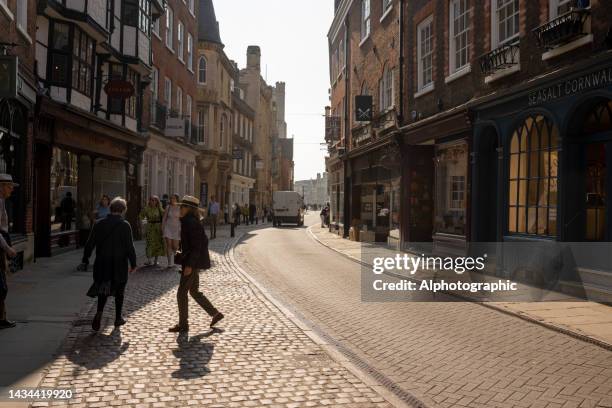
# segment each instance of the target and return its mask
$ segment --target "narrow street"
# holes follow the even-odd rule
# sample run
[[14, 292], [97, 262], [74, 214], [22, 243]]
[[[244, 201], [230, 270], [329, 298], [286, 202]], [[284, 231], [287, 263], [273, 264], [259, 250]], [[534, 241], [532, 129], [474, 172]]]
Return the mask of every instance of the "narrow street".
[[242, 267], [290, 309], [336, 341], [336, 346], [353, 357], [353, 361], [393, 388], [398, 396], [414, 396], [432, 407], [612, 407], [612, 353], [594, 345], [473, 303], [442, 302], [438, 303], [362, 303], [360, 297], [360, 265], [323, 246], [310, 237], [307, 227], [319, 228], [319, 217], [311, 212], [306, 219], [306, 228], [287, 227], [262, 229], [250, 232], [236, 248], [236, 256]]

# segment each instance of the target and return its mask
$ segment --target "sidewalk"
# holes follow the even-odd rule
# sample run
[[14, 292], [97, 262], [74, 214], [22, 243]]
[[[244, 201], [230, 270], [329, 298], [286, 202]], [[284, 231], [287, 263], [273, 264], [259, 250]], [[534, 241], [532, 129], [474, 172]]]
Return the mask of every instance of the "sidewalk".
[[[210, 318], [190, 299], [190, 332], [186, 335], [169, 334], [166, 330], [177, 322], [176, 289], [179, 278], [177, 272], [160, 268], [145, 268], [131, 275], [126, 292], [125, 313], [127, 324], [120, 329], [113, 328], [114, 302], [108, 302], [100, 333], [94, 334], [89, 326], [94, 312], [84, 307], [81, 314], [72, 323], [58, 352], [45, 371], [40, 387], [72, 388], [76, 396], [69, 401], [33, 402], [32, 407], [67, 405], [75, 407], [177, 407], [194, 406], [217, 407], [306, 407], [323, 405], [353, 407], [391, 407], [390, 403], [380, 396], [375, 386], [356, 376], [335, 356], [265, 297], [256, 286], [245, 278], [231, 257], [231, 246], [245, 232], [261, 226], [239, 227], [235, 239], [229, 238], [229, 228], [219, 228], [217, 238], [209, 242], [213, 267], [200, 275], [200, 288], [226, 316], [214, 331], [208, 328]], [[81, 283], [80, 291], [88, 285]]]
[[[74, 321], [81, 315], [88, 312], [94, 302], [84, 294], [92, 283], [91, 265], [88, 272], [77, 272], [76, 267], [80, 262], [83, 249], [71, 251], [51, 258], [39, 258], [36, 263], [26, 265], [25, 269], [9, 277], [9, 293], [7, 299], [7, 310], [9, 318], [19, 323], [16, 328], [0, 331], [0, 386], [25, 387], [33, 387], [39, 383], [46, 365], [52, 360], [54, 355], [71, 328]], [[144, 242], [137, 242], [135, 247], [140, 258], [144, 252]]]
[[[540, 302], [481, 302], [482, 305], [488, 307], [517, 316], [524, 319], [596, 344], [612, 350], [612, 307], [593, 302], [583, 301], [542, 301]], [[325, 228], [321, 228], [318, 223], [309, 228], [312, 237], [323, 245], [363, 265], [362, 255], [366, 254], [363, 250], [363, 243], [351, 241], [329, 231]]]

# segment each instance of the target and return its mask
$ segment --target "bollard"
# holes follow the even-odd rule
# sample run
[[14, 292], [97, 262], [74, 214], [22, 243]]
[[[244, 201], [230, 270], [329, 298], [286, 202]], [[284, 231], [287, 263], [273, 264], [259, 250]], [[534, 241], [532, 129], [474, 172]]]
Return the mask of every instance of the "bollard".
[[231, 237], [235, 237], [235, 224], [232, 222], [230, 225], [230, 235]]

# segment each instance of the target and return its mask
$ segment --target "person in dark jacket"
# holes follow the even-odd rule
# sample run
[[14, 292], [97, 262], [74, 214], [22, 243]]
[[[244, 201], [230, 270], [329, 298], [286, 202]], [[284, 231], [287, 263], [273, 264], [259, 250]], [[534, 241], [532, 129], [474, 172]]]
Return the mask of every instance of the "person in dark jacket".
[[184, 196], [181, 202], [181, 253], [180, 257], [182, 268], [180, 281], [177, 293], [177, 300], [179, 312], [179, 323], [168, 330], [172, 332], [185, 332], [189, 330], [188, 319], [188, 293], [212, 318], [210, 325], [211, 328], [225, 316], [215, 308], [199, 289], [199, 271], [211, 268], [210, 256], [208, 249], [208, 238], [200, 219], [199, 199], [191, 196]]
[[105, 218], [98, 221], [94, 226], [84, 249], [82, 265], [87, 265], [94, 248], [96, 249], [96, 256], [93, 271], [94, 282], [86, 295], [98, 298], [97, 311], [92, 323], [93, 330], [99, 331], [103, 312], [108, 296], [115, 296], [115, 326], [119, 327], [126, 323], [122, 316], [122, 310], [125, 288], [128, 278], [128, 273], [134, 271], [137, 266], [137, 262], [132, 233], [130, 225], [123, 217], [127, 209], [127, 205], [124, 199], [117, 197], [111, 201], [110, 208], [111, 213]]

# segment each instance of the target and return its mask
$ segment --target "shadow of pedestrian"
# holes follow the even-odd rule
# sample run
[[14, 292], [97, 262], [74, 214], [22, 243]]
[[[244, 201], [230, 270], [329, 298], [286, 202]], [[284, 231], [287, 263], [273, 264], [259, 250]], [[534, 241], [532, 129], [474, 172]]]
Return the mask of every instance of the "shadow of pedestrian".
[[211, 359], [214, 352], [214, 344], [210, 343], [202, 343], [202, 339], [209, 337], [213, 334], [224, 332], [219, 329], [212, 329], [205, 333], [190, 337], [187, 333], [182, 333], [177, 336], [177, 349], [173, 350], [173, 354], [179, 359], [179, 369], [172, 373], [172, 378], [189, 379], [199, 378], [207, 375], [210, 371], [207, 366]]
[[122, 354], [126, 352], [129, 346], [129, 342], [122, 343], [121, 332], [119, 328], [114, 328], [110, 334], [94, 333], [86, 337], [78, 339], [71, 350], [67, 355], [68, 359], [77, 366], [87, 369], [97, 369], [102, 368], [119, 358]]

